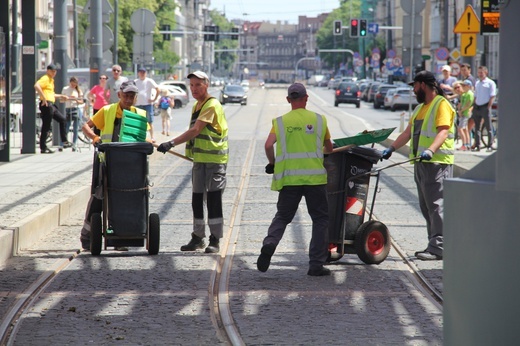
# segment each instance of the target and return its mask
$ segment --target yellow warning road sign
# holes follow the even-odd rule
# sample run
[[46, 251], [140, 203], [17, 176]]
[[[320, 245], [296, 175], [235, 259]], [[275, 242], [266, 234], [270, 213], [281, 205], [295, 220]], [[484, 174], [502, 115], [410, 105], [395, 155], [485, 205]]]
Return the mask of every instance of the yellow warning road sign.
[[475, 12], [475, 11], [471, 5], [467, 5], [465, 10], [459, 19], [453, 30], [454, 33], [462, 34], [465, 33], [480, 33], [480, 21]]
[[464, 56], [474, 56], [476, 55], [477, 41], [477, 35], [474, 33], [465, 33], [461, 35], [461, 55]]

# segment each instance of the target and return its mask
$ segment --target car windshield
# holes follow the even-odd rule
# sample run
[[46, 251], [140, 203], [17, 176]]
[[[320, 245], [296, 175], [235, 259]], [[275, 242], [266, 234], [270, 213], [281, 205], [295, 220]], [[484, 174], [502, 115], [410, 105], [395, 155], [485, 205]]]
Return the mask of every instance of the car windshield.
[[226, 87], [225, 91], [230, 92], [242, 92], [243, 90], [244, 89], [240, 86], [237, 86], [234, 85], [230, 86], [226, 86]]

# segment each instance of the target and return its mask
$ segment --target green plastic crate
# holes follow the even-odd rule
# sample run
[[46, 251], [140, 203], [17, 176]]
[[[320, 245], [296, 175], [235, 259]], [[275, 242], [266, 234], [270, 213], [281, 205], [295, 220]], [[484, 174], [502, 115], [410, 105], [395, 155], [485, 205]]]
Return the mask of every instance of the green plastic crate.
[[123, 110], [123, 115], [121, 124], [120, 135], [120, 142], [143, 142], [146, 140], [147, 124], [147, 118], [138, 114], [131, 112], [127, 110]]
[[349, 145], [357, 145], [357, 146], [380, 142], [388, 138], [391, 133], [397, 128], [395, 126], [394, 128], [390, 128], [371, 131], [364, 131], [353, 136], [339, 139], [333, 139], [335, 144], [341, 147]]

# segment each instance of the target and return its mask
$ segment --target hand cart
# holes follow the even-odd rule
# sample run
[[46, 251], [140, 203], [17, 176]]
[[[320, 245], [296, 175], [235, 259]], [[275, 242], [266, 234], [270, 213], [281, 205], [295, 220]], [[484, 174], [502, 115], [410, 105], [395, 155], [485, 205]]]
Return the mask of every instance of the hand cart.
[[[334, 149], [333, 153], [327, 156], [324, 163], [328, 174], [328, 181], [327, 185], [329, 204], [329, 261], [339, 260], [345, 253], [356, 254], [366, 264], [378, 264], [385, 260], [390, 250], [390, 237], [388, 229], [383, 223], [372, 219], [373, 210], [380, 177], [379, 172], [394, 165], [372, 171], [373, 165], [382, 158], [382, 152], [373, 148], [358, 146], [364, 144], [375, 143], [385, 140], [395, 128], [360, 133], [352, 137], [334, 140], [335, 144], [342, 146]], [[367, 203], [370, 176], [377, 176], [368, 221], [364, 222]]]
[[160, 233], [160, 224], [159, 215], [155, 213], [149, 213], [148, 155], [153, 154], [153, 144], [146, 142], [125, 143], [117, 142], [99, 144], [98, 149], [105, 156], [101, 161], [102, 166], [103, 198], [103, 205], [102, 214], [94, 213], [91, 218], [91, 253], [96, 256], [101, 253], [103, 238], [105, 239], [104, 246], [105, 251], [107, 246], [122, 247], [143, 247], [146, 239], [146, 247], [150, 255], [155, 255], [159, 253]]

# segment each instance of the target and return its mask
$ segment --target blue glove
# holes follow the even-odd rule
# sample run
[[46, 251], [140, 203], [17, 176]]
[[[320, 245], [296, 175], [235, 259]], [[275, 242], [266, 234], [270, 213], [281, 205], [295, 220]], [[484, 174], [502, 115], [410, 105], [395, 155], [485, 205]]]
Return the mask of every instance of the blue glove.
[[163, 154], [170, 150], [173, 146], [171, 142], [169, 141], [167, 142], [161, 143], [157, 149], [157, 151], [162, 152]]
[[433, 155], [433, 152], [429, 149], [425, 149], [420, 155], [420, 159], [421, 161], [424, 160], [428, 161], [432, 159]]
[[396, 149], [392, 146], [390, 146], [390, 147], [384, 150], [383, 149], [381, 160], [381, 162], [384, 158], [385, 160], [390, 158], [392, 154], [395, 150]]
[[266, 165], [265, 169], [265, 173], [269, 174], [273, 174], [274, 172], [274, 164], [270, 164], [270, 163]]

